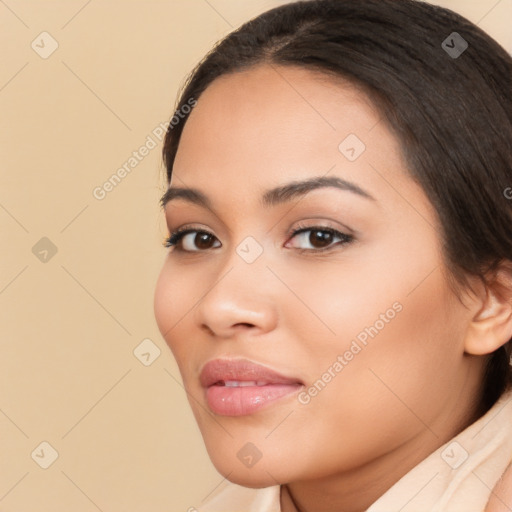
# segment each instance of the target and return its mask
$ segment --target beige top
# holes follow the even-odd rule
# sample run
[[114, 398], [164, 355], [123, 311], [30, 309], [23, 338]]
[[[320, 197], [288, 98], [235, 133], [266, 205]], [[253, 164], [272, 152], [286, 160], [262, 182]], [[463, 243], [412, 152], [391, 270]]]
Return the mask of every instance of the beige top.
[[[507, 391], [486, 414], [431, 454], [405, 475], [368, 508], [367, 512], [483, 512], [493, 489], [512, 459], [512, 391]], [[247, 488], [228, 482], [228, 485], [198, 508], [198, 512], [281, 512], [280, 503], [280, 485], [259, 489]]]

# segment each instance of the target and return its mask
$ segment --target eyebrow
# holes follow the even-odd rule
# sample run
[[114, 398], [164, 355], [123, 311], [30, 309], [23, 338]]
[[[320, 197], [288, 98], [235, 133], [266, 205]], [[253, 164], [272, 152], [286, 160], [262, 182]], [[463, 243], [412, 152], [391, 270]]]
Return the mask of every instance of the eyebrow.
[[[374, 201], [377, 201], [371, 194], [354, 183], [338, 177], [316, 177], [301, 181], [294, 181], [265, 191], [261, 199], [261, 204], [265, 207], [272, 207], [302, 196], [313, 190], [321, 188], [335, 188], [351, 192], [361, 197]], [[206, 208], [211, 210], [212, 206], [211, 202], [207, 196], [197, 189], [185, 187], [169, 187], [160, 200], [161, 206], [164, 208], [170, 201], [181, 199]]]

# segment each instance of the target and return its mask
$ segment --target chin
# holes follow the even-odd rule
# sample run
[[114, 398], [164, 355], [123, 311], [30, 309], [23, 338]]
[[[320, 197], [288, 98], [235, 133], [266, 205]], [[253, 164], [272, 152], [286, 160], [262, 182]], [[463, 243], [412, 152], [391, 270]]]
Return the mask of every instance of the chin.
[[282, 474], [286, 467], [286, 464], [274, 458], [270, 459], [263, 456], [252, 465], [245, 465], [243, 455], [238, 448], [234, 452], [233, 449], [219, 450], [219, 444], [210, 447], [206, 443], [206, 447], [210, 458], [216, 470], [224, 477], [232, 483], [246, 487], [253, 488], [262, 488], [276, 485], [282, 483], [284, 475]]

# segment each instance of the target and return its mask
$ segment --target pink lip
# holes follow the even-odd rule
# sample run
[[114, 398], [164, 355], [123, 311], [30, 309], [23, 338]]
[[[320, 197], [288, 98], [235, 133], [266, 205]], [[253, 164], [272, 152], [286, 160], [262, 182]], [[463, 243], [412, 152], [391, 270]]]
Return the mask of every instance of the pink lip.
[[303, 384], [299, 379], [285, 376], [263, 366], [244, 359], [216, 359], [205, 364], [200, 375], [200, 383], [206, 390], [206, 399], [211, 410], [216, 414], [230, 416], [239, 416], [251, 414], [277, 400], [297, 391]]

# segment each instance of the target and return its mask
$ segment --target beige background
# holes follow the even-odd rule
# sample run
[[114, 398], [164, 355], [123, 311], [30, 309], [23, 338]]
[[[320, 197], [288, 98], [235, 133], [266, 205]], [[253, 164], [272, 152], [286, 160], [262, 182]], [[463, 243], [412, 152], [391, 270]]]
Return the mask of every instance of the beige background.
[[[285, 1], [267, 0], [60, 0], [0, 0], [0, 225], [2, 245], [0, 268], [0, 504], [1, 512], [186, 511], [197, 505], [218, 486], [226, 484], [210, 463], [184, 393], [177, 368], [153, 318], [153, 290], [166, 250], [160, 245], [166, 230], [157, 202], [165, 189], [158, 126], [170, 118], [178, 89], [187, 73], [217, 39], [254, 15]], [[447, 0], [439, 3], [465, 14], [512, 52], [512, 0]], [[102, 201], [92, 194], [147, 141], [149, 136], [158, 143]], [[51, 447], [39, 445], [45, 440], [59, 455], [46, 470], [39, 466], [52, 460]], [[147, 338], [141, 349], [143, 364], [133, 352]], [[47, 241], [39, 242], [45, 236], [58, 250], [53, 256]], [[58, 42], [58, 48], [47, 59], [43, 57]]]

